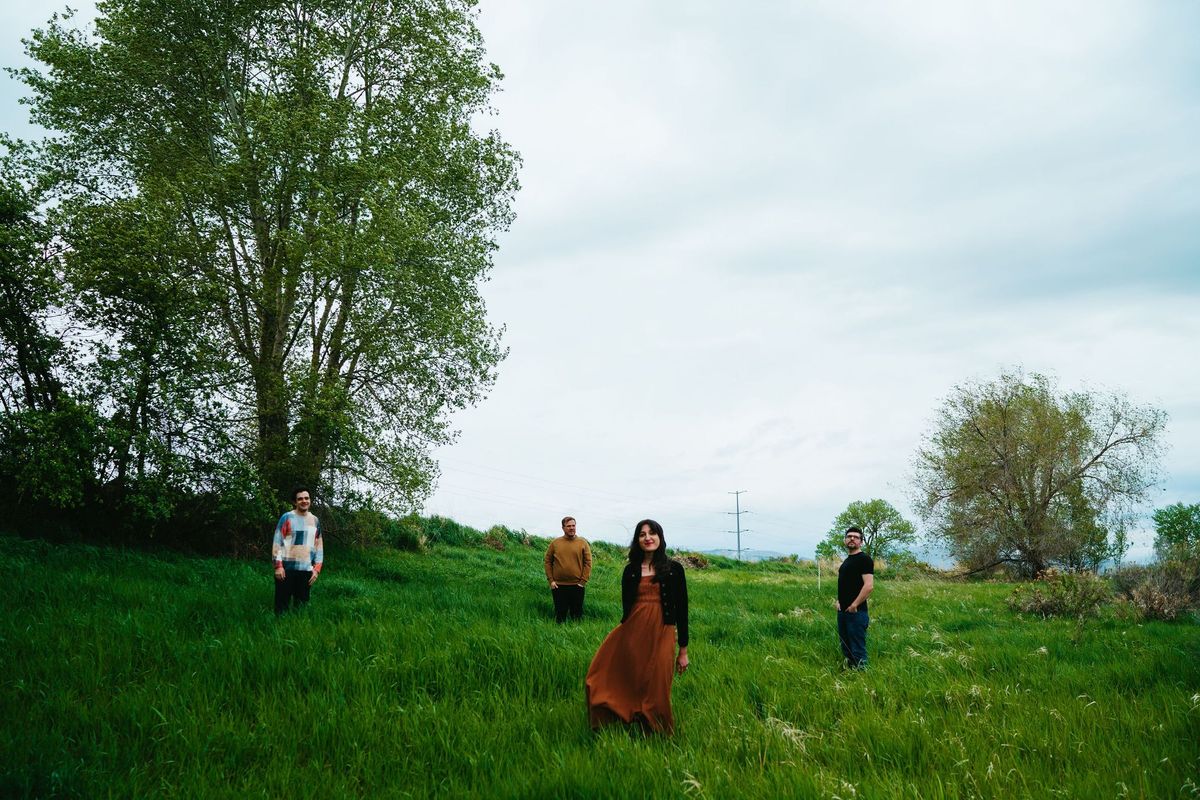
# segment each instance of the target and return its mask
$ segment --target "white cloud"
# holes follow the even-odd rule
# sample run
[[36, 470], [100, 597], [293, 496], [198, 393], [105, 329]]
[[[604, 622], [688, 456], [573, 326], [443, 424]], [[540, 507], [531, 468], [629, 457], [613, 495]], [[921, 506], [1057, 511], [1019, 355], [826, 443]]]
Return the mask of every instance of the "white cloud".
[[525, 157], [517, 222], [503, 240], [487, 295], [494, 320], [507, 326], [511, 354], [489, 399], [457, 418], [462, 439], [441, 452], [445, 478], [427, 508], [481, 527], [499, 522], [553, 534], [563, 513], [577, 515], [585, 535], [621, 541], [643, 515], [663, 520], [672, 544], [701, 548], [732, 545], [729, 490], [746, 489], [750, 546], [808, 554], [835, 515], [851, 500], [881, 495], [904, 509], [909, 459], [936, 406], [954, 384], [1016, 365], [1059, 375], [1064, 386], [1101, 385], [1159, 405], [1172, 415], [1164, 501], [1196, 501], [1200, 488], [1200, 380], [1189, 366], [1200, 334], [1199, 154], [1192, 143], [1200, 124], [1196, 6], [1131, 3], [762, 3], [738, 8], [715, 2], [569, 4], [545, 0], [487, 0], [480, 17], [489, 54], [508, 76], [489, 120]]

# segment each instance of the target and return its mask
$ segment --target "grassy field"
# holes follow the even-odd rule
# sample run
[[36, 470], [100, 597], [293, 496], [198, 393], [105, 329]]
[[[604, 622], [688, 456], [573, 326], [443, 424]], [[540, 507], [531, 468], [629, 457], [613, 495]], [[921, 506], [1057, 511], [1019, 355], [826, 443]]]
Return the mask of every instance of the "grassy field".
[[762, 797], [891, 798], [1200, 797], [1200, 624], [1133, 623], [1110, 616], [1087, 624], [1017, 617], [1004, 606], [1008, 585], [880, 581], [871, 600], [870, 671], [840, 672], [830, 581], [778, 566], [689, 572], [693, 668], [675, 683], [676, 737], [646, 738], [618, 729], [590, 732], [583, 704], [583, 677], [596, 647], [619, 618], [618, 560], [607, 554], [598, 559], [582, 624], [554, 626], [537, 548], [440, 547], [427, 554], [331, 549], [310, 608], [277, 621], [271, 613], [272, 581], [268, 565], [3, 538], [6, 581], [0, 597], [0, 796], [75, 797]]

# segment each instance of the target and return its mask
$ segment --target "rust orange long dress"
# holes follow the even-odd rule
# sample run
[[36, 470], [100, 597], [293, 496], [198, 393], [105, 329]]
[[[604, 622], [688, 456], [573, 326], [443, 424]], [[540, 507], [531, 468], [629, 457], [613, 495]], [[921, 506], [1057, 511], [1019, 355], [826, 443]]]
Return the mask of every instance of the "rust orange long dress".
[[628, 618], [608, 635], [593, 658], [586, 679], [586, 693], [590, 722], [593, 728], [620, 720], [627, 724], [637, 721], [651, 731], [674, 732], [674, 723], [670, 702], [671, 687], [674, 674], [676, 629], [674, 625], [664, 625], [659, 585], [644, 575], [639, 581], [637, 598]]

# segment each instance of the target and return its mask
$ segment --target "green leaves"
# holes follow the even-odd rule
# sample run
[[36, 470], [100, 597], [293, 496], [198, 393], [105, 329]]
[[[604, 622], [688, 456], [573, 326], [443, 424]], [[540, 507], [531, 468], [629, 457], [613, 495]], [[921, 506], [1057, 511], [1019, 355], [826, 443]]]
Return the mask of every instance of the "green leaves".
[[818, 557], [839, 558], [845, 553], [844, 534], [848, 527], [857, 526], [863, 530], [863, 550], [873, 558], [885, 558], [902, 551], [903, 547], [915, 543], [917, 537], [915, 527], [908, 521], [887, 501], [880, 499], [873, 499], [865, 501], [853, 501], [835, 519], [825, 539], [817, 546]]
[[[473, 4], [465, 0], [310, 0], [288, 5], [256, 0], [217, 5], [196, 0], [111, 0], [102, 5], [93, 35], [74, 30], [61, 18], [33, 34], [26, 46], [46, 71], [23, 70], [35, 120], [57, 133], [43, 152], [42, 168], [60, 198], [62, 234], [72, 247], [70, 278], [86, 320], [110, 341], [104, 364], [163, 398], [166, 371], [178, 387], [196, 387], [186, 401], [252, 424], [223, 427], [236, 451], [250, 454], [259, 471], [280, 495], [295, 481], [369, 487], [393, 509], [411, 506], [427, 493], [434, 473], [427, 449], [449, 439], [446, 413], [479, 400], [504, 353], [478, 290], [491, 265], [496, 235], [511, 222], [518, 156], [496, 134], [478, 134], [471, 123], [486, 111], [499, 71], [485, 61]], [[171, 361], [170, 370], [149, 371], [147, 354]]]
[[1161, 557], [1184, 560], [1191, 559], [1200, 559], [1200, 503], [1190, 504], [1176, 503], [1156, 510], [1153, 514], [1156, 535], [1155, 540], [1155, 547]]
[[0, 390], [4, 410], [51, 411], [57, 407], [61, 388], [58, 369], [72, 360], [69, 350], [51, 331], [51, 318], [64, 299], [60, 278], [58, 254], [49, 241], [50, 236], [44, 221], [36, 210], [39, 198], [16, 178], [15, 152], [3, 160], [4, 173], [0, 178], [0, 362], [4, 383]]
[[934, 536], [948, 544], [961, 564], [975, 570], [1007, 563], [1031, 575], [1054, 565], [1094, 569], [1107, 558], [1119, 558], [1126, 546], [1124, 535], [1135, 508], [1155, 481], [1166, 413], [1148, 406], [1136, 406], [1121, 395], [1095, 392], [1060, 393], [1048, 377], [1018, 373], [1006, 373], [990, 383], [967, 383], [956, 388], [944, 403], [916, 458], [916, 500], [924, 518], [932, 524]]

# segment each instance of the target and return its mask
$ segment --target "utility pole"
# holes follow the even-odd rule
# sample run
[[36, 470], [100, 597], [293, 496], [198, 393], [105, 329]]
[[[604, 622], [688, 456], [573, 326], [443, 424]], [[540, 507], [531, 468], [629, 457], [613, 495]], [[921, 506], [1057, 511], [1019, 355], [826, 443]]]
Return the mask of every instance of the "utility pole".
[[737, 537], [737, 559], [741, 561], [741, 552], [740, 537], [743, 532], [750, 532], [750, 529], [743, 529], [740, 524], [740, 515], [751, 513], [750, 511], [740, 509], [740, 495], [747, 492], [747, 490], [740, 490], [727, 493], [735, 496], [735, 512], [724, 512], [727, 514], [734, 515], [736, 523], [736, 531], [727, 531], [727, 533], [736, 533]]

